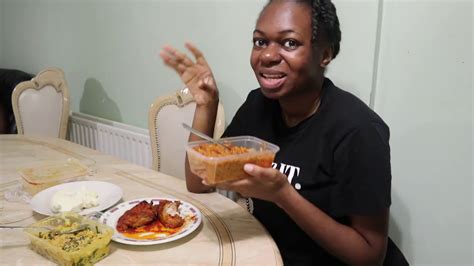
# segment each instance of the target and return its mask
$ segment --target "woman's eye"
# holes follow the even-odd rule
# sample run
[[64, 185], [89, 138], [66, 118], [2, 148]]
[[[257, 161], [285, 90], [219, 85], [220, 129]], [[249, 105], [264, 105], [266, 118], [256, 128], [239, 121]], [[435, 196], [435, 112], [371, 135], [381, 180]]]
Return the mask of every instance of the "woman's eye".
[[258, 47], [262, 47], [266, 45], [266, 42], [262, 39], [254, 39], [253, 42], [254, 42], [254, 46]]
[[285, 47], [291, 49], [296, 49], [298, 46], [299, 45], [297, 41], [291, 39], [289, 40], [285, 40], [283, 44], [284, 46]]

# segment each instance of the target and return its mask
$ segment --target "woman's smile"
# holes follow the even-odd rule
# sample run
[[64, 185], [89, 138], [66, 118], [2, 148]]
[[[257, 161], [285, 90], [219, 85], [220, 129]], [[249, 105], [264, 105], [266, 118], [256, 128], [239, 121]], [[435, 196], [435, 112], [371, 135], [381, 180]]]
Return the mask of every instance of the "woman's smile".
[[285, 82], [287, 78], [287, 74], [280, 72], [260, 72], [258, 76], [258, 81], [262, 89], [268, 89], [266, 90], [272, 89], [276, 89], [282, 87], [282, 86]]

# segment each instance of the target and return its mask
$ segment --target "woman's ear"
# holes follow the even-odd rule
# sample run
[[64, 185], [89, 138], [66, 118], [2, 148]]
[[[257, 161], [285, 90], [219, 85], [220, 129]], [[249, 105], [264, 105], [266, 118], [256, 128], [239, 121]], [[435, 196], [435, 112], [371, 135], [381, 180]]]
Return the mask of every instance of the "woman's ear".
[[325, 68], [331, 61], [333, 57], [333, 50], [332, 46], [328, 45], [326, 45], [322, 53], [321, 61], [320, 62], [320, 66], [323, 68]]

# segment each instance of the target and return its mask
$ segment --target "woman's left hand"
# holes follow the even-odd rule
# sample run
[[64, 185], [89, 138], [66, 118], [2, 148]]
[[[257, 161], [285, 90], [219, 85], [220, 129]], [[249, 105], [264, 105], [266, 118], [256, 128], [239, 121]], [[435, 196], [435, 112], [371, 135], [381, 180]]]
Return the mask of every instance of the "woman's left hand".
[[250, 177], [234, 181], [231, 181], [217, 184], [217, 188], [226, 190], [235, 191], [244, 197], [251, 197], [269, 201], [276, 203], [285, 190], [293, 188], [288, 181], [287, 176], [275, 169], [262, 167], [252, 164], [247, 164], [243, 167], [245, 171]]

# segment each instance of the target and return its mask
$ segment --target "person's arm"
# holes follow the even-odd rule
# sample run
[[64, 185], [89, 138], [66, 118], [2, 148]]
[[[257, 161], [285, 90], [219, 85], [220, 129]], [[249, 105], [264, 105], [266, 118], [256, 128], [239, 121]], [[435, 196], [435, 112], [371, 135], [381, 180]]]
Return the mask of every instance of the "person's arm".
[[305, 199], [289, 184], [285, 175], [272, 168], [263, 168], [256, 165], [247, 164], [244, 169], [252, 177], [231, 182], [219, 184], [218, 188], [235, 191], [246, 197], [253, 197], [273, 202], [281, 208], [315, 241], [324, 249], [347, 264], [354, 265], [380, 265], [384, 260], [387, 242], [389, 209], [387, 209], [378, 215], [368, 216], [350, 216], [351, 222], [350, 226], [339, 223], [310, 202]]
[[[191, 51], [195, 58], [195, 62], [190, 59], [184, 54], [174, 48], [166, 45], [160, 53], [165, 64], [176, 71], [188, 88], [193, 96], [196, 103], [196, 109], [194, 115], [192, 128], [202, 132], [209, 136], [213, 136], [214, 128], [219, 100], [218, 90], [211, 70], [201, 51], [190, 43], [186, 43], [186, 48]], [[188, 160], [186, 155], [185, 164], [186, 183], [188, 191], [197, 193], [201, 193], [214, 191], [214, 188], [202, 184], [202, 179], [191, 172], [189, 166]], [[200, 138], [190, 133], [188, 141], [199, 140]]]
[[389, 210], [387, 209], [378, 215], [368, 216], [350, 216], [350, 225], [344, 225], [333, 219], [321, 210], [301, 196], [289, 183], [274, 200], [277, 205], [281, 208], [315, 241], [324, 249], [329, 253], [346, 263], [352, 265], [381, 265], [384, 259], [387, 244], [388, 224]]

